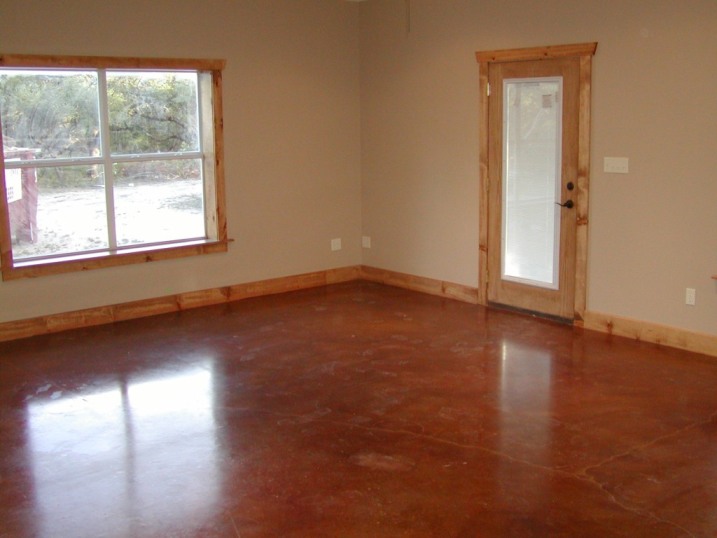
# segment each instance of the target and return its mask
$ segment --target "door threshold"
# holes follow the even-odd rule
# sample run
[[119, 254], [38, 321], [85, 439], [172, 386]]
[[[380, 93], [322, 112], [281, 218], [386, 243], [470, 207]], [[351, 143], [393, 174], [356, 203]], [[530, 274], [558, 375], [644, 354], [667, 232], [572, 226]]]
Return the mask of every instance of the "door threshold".
[[556, 322], [565, 325], [574, 326], [574, 319], [549, 314], [499, 303], [488, 301], [488, 307], [524, 315]]

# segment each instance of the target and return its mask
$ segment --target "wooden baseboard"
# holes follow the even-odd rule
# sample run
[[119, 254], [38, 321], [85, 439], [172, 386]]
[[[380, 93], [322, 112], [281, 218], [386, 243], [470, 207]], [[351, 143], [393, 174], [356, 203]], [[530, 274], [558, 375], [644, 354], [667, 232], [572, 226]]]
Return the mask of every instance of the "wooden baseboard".
[[717, 356], [717, 336], [694, 332], [678, 328], [598, 312], [586, 311], [584, 319], [579, 325], [587, 329], [616, 335], [638, 340], [713, 356]]
[[255, 297], [323, 286], [336, 283], [360, 279], [360, 266], [348, 267], [304, 274], [191, 292], [125, 303], [45, 316], [29, 319], [0, 323], [0, 341], [5, 341], [126, 320], [168, 313]]
[[[0, 341], [5, 341], [155, 315], [174, 312], [261, 296], [294, 291], [354, 280], [366, 280], [474, 304], [479, 304], [478, 288], [367, 266], [351, 266], [340, 268], [186, 293], [39, 317], [30, 319], [0, 323]], [[587, 329], [700, 353], [717, 357], [717, 336], [591, 311], [586, 311], [583, 321], [576, 321], [576, 325]]]
[[[717, 357], [717, 336], [689, 331], [682, 329], [597, 312], [587, 311], [583, 320], [576, 321], [575, 325], [587, 329], [611, 334]], [[365, 266], [360, 266], [360, 279], [396, 286], [411, 290], [455, 299], [474, 304], [479, 304], [479, 289], [448, 282]]]
[[454, 283], [387, 270], [366, 266], [360, 266], [360, 278], [364, 280], [390, 285], [406, 289], [444, 297], [454, 299], [473, 304], [478, 304], [478, 289], [471, 287]]

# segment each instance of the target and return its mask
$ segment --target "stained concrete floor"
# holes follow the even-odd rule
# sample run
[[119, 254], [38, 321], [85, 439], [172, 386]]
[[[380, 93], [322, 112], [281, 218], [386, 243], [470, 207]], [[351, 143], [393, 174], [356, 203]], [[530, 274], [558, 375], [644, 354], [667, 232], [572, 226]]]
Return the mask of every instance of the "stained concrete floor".
[[346, 537], [717, 536], [717, 359], [576, 329], [555, 323], [374, 284], [357, 282], [0, 344], [0, 537]]

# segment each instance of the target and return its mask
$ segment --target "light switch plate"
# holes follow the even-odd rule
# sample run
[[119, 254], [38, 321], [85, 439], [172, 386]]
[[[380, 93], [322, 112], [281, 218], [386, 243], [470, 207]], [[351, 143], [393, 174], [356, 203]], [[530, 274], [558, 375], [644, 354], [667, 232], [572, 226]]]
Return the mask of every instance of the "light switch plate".
[[629, 159], [626, 157], [604, 157], [604, 172], [609, 173], [618, 173], [627, 174], [629, 171]]

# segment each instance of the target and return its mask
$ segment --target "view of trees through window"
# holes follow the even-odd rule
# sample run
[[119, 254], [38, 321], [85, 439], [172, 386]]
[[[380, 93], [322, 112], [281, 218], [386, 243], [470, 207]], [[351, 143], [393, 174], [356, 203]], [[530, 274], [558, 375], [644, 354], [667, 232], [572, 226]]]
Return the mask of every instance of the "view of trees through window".
[[198, 73], [181, 71], [59, 70], [0, 69], [0, 113], [6, 174], [6, 187], [14, 260], [54, 256], [137, 245], [201, 238], [205, 237], [203, 208], [202, 153]]

